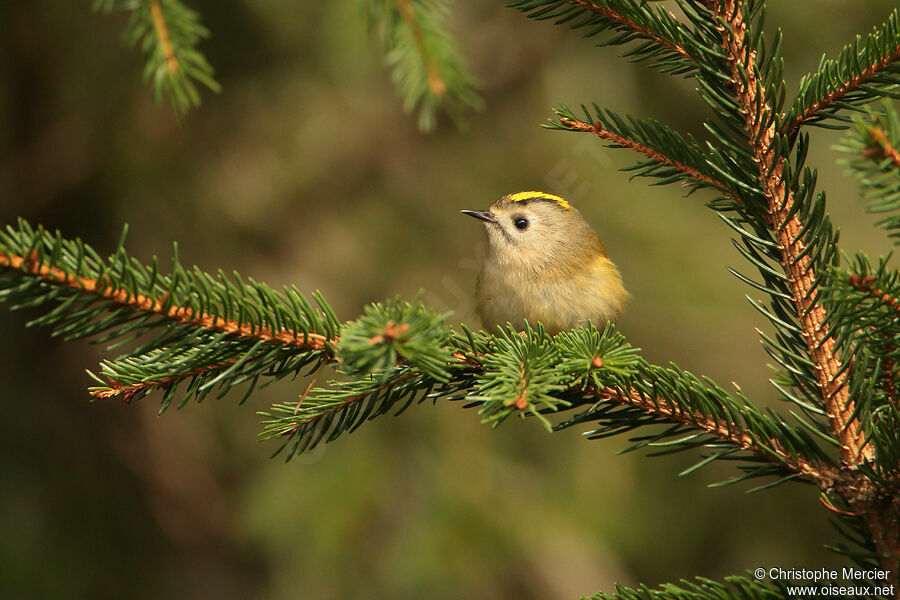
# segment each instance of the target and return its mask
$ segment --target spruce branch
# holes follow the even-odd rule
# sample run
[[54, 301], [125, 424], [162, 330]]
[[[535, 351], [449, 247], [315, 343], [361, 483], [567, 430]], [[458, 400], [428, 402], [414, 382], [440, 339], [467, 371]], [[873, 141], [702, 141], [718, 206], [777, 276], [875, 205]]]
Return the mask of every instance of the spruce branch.
[[177, 0], [94, 0], [94, 10], [107, 13], [117, 11], [130, 13], [124, 36], [126, 44], [131, 47], [140, 46], [146, 57], [144, 79], [151, 83], [155, 100], [159, 102], [164, 95], [168, 96], [179, 118], [202, 103], [197, 83], [218, 94], [221, 88], [214, 78], [214, 70], [205, 57], [197, 48], [201, 41], [209, 37], [209, 32], [199, 21], [199, 15]]
[[[857, 273], [851, 273], [848, 279], [849, 283], [856, 291], [860, 292], [864, 295], [874, 299], [900, 313], [900, 298], [896, 295], [900, 290], [897, 290], [895, 284], [890, 287], [896, 288], [891, 292], [887, 292], [880, 288], [873, 285], [878, 280], [878, 276], [874, 275], [870, 275], [862, 276]], [[900, 314], [896, 315], [900, 318]]]
[[[559, 117], [558, 124], [564, 129], [589, 133], [597, 136], [601, 139], [612, 142], [615, 147], [627, 148], [637, 152], [651, 159], [655, 164], [670, 167], [684, 175], [684, 179], [693, 180], [695, 187], [703, 186], [712, 187], [727, 192], [728, 188], [705, 173], [698, 167], [691, 166], [664, 154], [658, 150], [605, 128], [603, 122], [599, 121], [592, 124], [575, 118], [567, 109], [562, 108], [555, 111]], [[659, 184], [668, 183], [674, 174], [670, 169], [661, 174], [655, 169], [652, 173], [665, 180]], [[642, 172], [645, 176], [652, 172]], [[651, 125], [660, 125], [655, 122]]]
[[884, 102], [879, 110], [870, 110], [864, 115], [854, 120], [853, 126], [835, 150], [846, 155], [845, 159], [838, 162], [859, 180], [864, 197], [867, 201], [867, 211], [874, 214], [884, 215], [876, 224], [886, 230], [895, 243], [900, 242], [900, 161], [900, 115], [892, 103]]
[[[817, 300], [818, 275], [803, 236], [807, 229], [798, 214], [795, 193], [788, 185], [785, 175], [785, 157], [779, 150], [781, 137], [776, 128], [775, 109], [759, 78], [757, 51], [750, 43], [744, 11], [745, 5], [731, 0], [708, 0], [708, 5], [716, 12], [721, 39], [731, 70], [731, 82], [743, 116], [748, 139], [753, 151], [753, 158], [758, 167], [758, 178], [766, 197], [781, 256], [781, 265], [788, 277], [787, 281], [808, 354], [813, 364], [821, 396], [834, 431], [841, 441], [843, 462], [849, 466], [872, 458], [871, 447], [867, 447], [865, 435], [855, 417], [855, 407], [849, 395], [846, 369], [837, 355], [824, 307]], [[761, 6], [746, 7], [748, 12]]]
[[[845, 128], [850, 118], [839, 113], [843, 110], [860, 111], [860, 107], [881, 97], [898, 97], [900, 85], [900, 69], [896, 63], [900, 58], [900, 12], [895, 8], [884, 24], [864, 38], [857, 36], [853, 42], [845, 46], [837, 58], [825, 60], [824, 55], [816, 72], [806, 75], [801, 81], [798, 93], [781, 129], [782, 133], [794, 139], [802, 126], [809, 125], [831, 128]], [[830, 119], [837, 120], [839, 125], [830, 125], [823, 122]]]
[[[635, 389], [623, 390], [606, 387], [594, 392], [595, 398], [600, 401], [635, 408], [646, 414], [654, 415], [668, 422], [679, 423], [707, 434], [719, 441], [729, 445], [729, 453], [736, 451], [745, 451], [779, 462], [788, 470], [826, 489], [830, 489], [843, 480], [843, 476], [836, 467], [828, 464], [821, 459], [812, 459], [785, 448], [776, 436], [764, 441], [734, 423], [697, 410], [691, 412], [662, 398], [651, 398]], [[762, 414], [754, 414], [752, 410], [739, 413], [743, 419], [760, 419]], [[658, 439], [654, 438], [654, 443], [659, 443]]]
[[108, 302], [110, 306], [126, 308], [142, 313], [160, 316], [179, 324], [255, 341], [274, 342], [304, 350], [327, 350], [330, 342], [325, 336], [282, 329], [274, 331], [269, 326], [259, 326], [233, 319], [226, 319], [211, 313], [199, 312], [191, 307], [172, 304], [167, 295], [155, 299], [122, 287], [113, 287], [109, 281], [74, 275], [60, 268], [42, 263], [44, 257], [36, 250], [26, 257], [4, 252], [0, 248], [0, 266], [18, 270], [27, 276], [32, 276], [51, 285], [69, 288]]
[[[616, 22], [621, 28], [632, 31], [636, 35], [659, 44], [689, 60], [692, 60], [690, 55], [680, 43], [674, 39], [665, 38], [660, 34], [655, 33], [650, 26], [615, 11], [608, 6], [600, 6], [592, 1], [584, 0], [569, 0], [570, 4], [583, 8], [596, 14], [600, 17]], [[633, 5], [629, 8], [639, 8], [639, 5]]]
[[756, 600], [784, 600], [788, 598], [787, 591], [780, 582], [767, 582], [740, 576], [726, 577], [722, 582], [699, 577], [692, 581], [682, 580], [677, 584], [667, 583], [656, 589], [643, 585], [637, 588], [630, 588], [617, 583], [615, 594], [599, 593], [583, 600]]
[[[711, 189], [720, 195], [707, 203], [719, 212], [753, 213], [768, 221], [770, 215], [750, 207], [759, 206], [761, 194], [754, 181], [745, 179], [725, 153], [709, 144], [705, 151], [692, 136], [685, 136], [654, 120], [643, 120], [630, 117], [623, 118], [612, 111], [604, 111], [595, 104], [592, 111], [583, 105], [584, 119], [579, 119], [565, 106], [555, 109], [557, 120], [551, 120], [547, 128], [588, 133], [610, 142], [612, 148], [627, 148], [645, 156], [649, 159], [622, 170], [633, 173], [632, 177], [649, 177], [657, 180], [653, 185], [664, 185], [677, 182], [689, 188], [688, 195], [700, 189]], [[747, 234], [732, 222], [731, 226], [743, 234]]]
[[[189, 379], [193, 379], [229, 366], [234, 362], [228, 360], [226, 363], [206, 365], [179, 374], [161, 376], [155, 379], [147, 378], [135, 383], [125, 384], [121, 382], [122, 376], [107, 375], [104, 379], [98, 379], [103, 386], [89, 389], [90, 395], [96, 399], [107, 399], [118, 397], [126, 404], [144, 397], [150, 393], [159, 390], [165, 392], [174, 391], [181, 382]], [[89, 375], [95, 376], [89, 371]], [[168, 403], [164, 399], [164, 405]]]
[[[562, 333], [551, 339], [540, 327], [519, 333], [504, 330], [498, 338], [480, 334], [452, 335], [448, 347], [447, 379], [439, 380], [403, 359], [389, 369], [374, 365], [370, 376], [357, 371], [356, 380], [332, 382], [329, 387], [314, 389], [298, 401], [280, 403], [261, 413], [264, 417], [263, 439], [280, 439], [288, 457], [357, 429], [363, 422], [389, 412], [399, 414], [414, 403], [461, 400], [478, 409], [483, 422], [496, 426], [511, 416], [537, 416], [549, 429], [560, 430], [586, 423], [596, 423], [588, 437], [596, 438], [654, 425], [667, 425], [667, 430], [649, 435], [630, 448], [664, 447], [666, 453], [707, 447], [716, 458], [741, 459], [743, 474], [730, 479], [731, 483], [755, 477], [778, 476], [763, 488], [799, 477], [829, 491], [847, 480], [815, 440], [823, 438], [821, 432], [788, 426], [775, 416], [761, 412], [746, 400], [736, 400], [707, 380], [702, 380], [675, 368], [666, 369], [647, 364], [610, 325], [602, 332], [592, 327]], [[579, 408], [583, 411], [551, 427], [546, 416]], [[362, 339], [348, 340], [351, 353], [369, 345], [367, 341]], [[371, 313], [385, 315], [383, 305], [373, 305]], [[711, 459], [705, 458], [684, 473], [691, 472]], [[828, 445], [839, 445], [834, 439], [824, 439]]]
[[507, 5], [519, 10], [534, 20], [553, 20], [554, 24], [568, 24], [571, 29], [586, 29], [585, 37], [591, 38], [601, 34], [609, 34], [597, 46], [615, 46], [638, 42], [635, 46], [622, 55], [633, 62], [650, 61], [652, 66], [666, 73], [688, 77], [693, 76], [699, 71], [712, 71], [710, 64], [714, 62], [716, 49], [707, 44], [697, 34], [662, 8], [655, 8], [647, 3], [633, 0], [516, 0]]
[[[192, 398], [200, 400], [218, 386], [222, 395], [238, 384], [250, 383], [246, 394], [279, 379], [333, 364], [349, 379], [307, 392], [299, 401], [276, 404], [267, 414], [263, 436], [282, 439], [295, 452], [310, 448], [323, 439], [331, 440], [390, 410], [401, 412], [414, 402], [461, 399], [478, 408], [483, 420], [496, 426], [512, 415], [537, 417], [550, 427], [547, 414], [588, 406], [581, 414], [555, 427], [562, 428], [589, 421], [602, 422], [594, 436], [657, 424], [675, 425], [664, 434], [648, 437], [658, 444], [665, 438], [668, 452], [706, 446], [718, 453], [742, 452], [756, 457], [743, 467], [747, 474], [735, 480], [766, 475], [800, 476], [828, 489], [839, 479], [819, 442], [837, 443], [819, 432], [788, 426], [758, 411], [749, 402], [736, 400], [715, 385], [674, 368], [666, 369], [647, 364], [611, 325], [602, 332], [592, 326], [550, 338], [539, 325], [520, 334], [511, 330], [494, 337], [484, 332], [455, 334], [445, 325], [446, 315], [435, 314], [416, 303], [371, 304], [359, 319], [342, 325], [321, 297], [318, 312], [293, 288], [278, 294], [263, 284], [183, 269], [175, 256], [171, 274], [161, 274], [156, 264], [146, 266], [125, 254], [122, 240], [110, 259], [104, 260], [80, 240], [70, 241], [22, 222], [0, 234], [0, 299], [17, 301], [13, 308], [42, 307], [47, 311], [31, 323], [55, 326], [55, 332], [72, 338], [91, 337], [112, 349], [139, 336], [150, 339], [116, 359], [103, 361], [92, 395], [98, 398], [120, 397], [131, 401], [157, 389], [164, 393], [162, 410], [169, 406], [184, 383], [179, 407]], [[697, 435], [683, 441], [671, 438], [693, 430]]]
[[866, 256], [859, 254], [849, 272], [835, 267], [825, 295], [829, 312], [838, 325], [836, 336], [840, 344], [850, 349], [852, 360], [851, 379], [854, 383], [852, 392], [860, 418], [864, 420], [878, 461], [869, 467], [872, 479], [883, 483], [897, 477], [900, 472], [900, 442], [896, 433], [900, 430], [900, 413], [895, 390], [896, 365], [900, 355], [896, 342], [900, 337], [900, 301], [897, 296], [900, 292], [900, 273], [890, 267], [888, 258], [881, 258], [874, 269]]
[[167, 407], [181, 381], [190, 380], [185, 398], [202, 399], [216, 384], [226, 389], [250, 381], [249, 395], [262, 377], [265, 383], [298, 373], [309, 364], [318, 366], [335, 361], [334, 341], [341, 325], [323, 299], [317, 296], [318, 311], [293, 287], [277, 293], [261, 283], [205, 273], [198, 269], [186, 270], [177, 261], [177, 246], [171, 274], [161, 273], [155, 260], [149, 267], [127, 256], [123, 247], [124, 237], [110, 259], [105, 260], [80, 240], [71, 241], [20, 221], [19, 226], [0, 233], [0, 300], [16, 301], [12, 308], [54, 306], [29, 324], [54, 326], [54, 334], [73, 338], [92, 338], [111, 350], [139, 337], [144, 343], [114, 360], [101, 364], [101, 375], [93, 378], [103, 385], [90, 389], [94, 397], [138, 398], [157, 388], [165, 391], [163, 410]]
[[448, 25], [448, 11], [445, 0], [365, 0], [370, 28], [376, 32], [384, 48], [386, 62], [393, 70], [392, 78], [407, 112], [419, 111], [419, 128], [425, 132], [434, 129], [437, 109], [442, 109], [461, 126], [466, 111], [483, 109], [483, 102], [476, 92], [478, 83], [465, 61], [457, 42], [450, 33]]
[[888, 138], [884, 130], [878, 127], [871, 127], [868, 132], [870, 137], [880, 148], [882, 157], [889, 159], [896, 167], [900, 167], [900, 151], [891, 142]]
[[333, 441], [345, 433], [351, 433], [367, 421], [382, 415], [399, 405], [394, 414], [399, 415], [414, 402], [422, 402], [428, 397], [432, 385], [420, 374], [404, 365], [399, 365], [396, 371], [388, 378], [333, 382], [326, 388], [313, 388], [301, 400], [273, 404], [269, 409], [258, 414], [264, 418], [260, 440], [280, 440], [283, 444], [274, 452], [274, 456], [287, 449], [285, 460], [290, 460], [294, 455], [312, 450], [320, 443]]

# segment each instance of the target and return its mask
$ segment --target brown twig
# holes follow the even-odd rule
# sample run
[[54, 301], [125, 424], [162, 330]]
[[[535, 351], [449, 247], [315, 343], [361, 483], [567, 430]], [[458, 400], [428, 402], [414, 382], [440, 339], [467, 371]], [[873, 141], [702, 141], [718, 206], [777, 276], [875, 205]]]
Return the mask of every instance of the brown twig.
[[[696, 169], [678, 161], [652, 148], [630, 139], [614, 133], [604, 128], [601, 123], [592, 124], [578, 120], [562, 117], [559, 120], [561, 124], [571, 130], [590, 133], [609, 141], [637, 152], [680, 171], [689, 177], [710, 185], [727, 195], [737, 204], [744, 204], [743, 200], [727, 186], [719, 181], [712, 178]], [[771, 216], [765, 213], [760, 215], [767, 223], [771, 221]]]
[[650, 147], [612, 132], [604, 128], [601, 123], [592, 124], [578, 120], [562, 117], [558, 120], [564, 126], [571, 130], [586, 132], [596, 135], [602, 139], [606, 140], [635, 151], [661, 163], [674, 168], [694, 179], [711, 185], [725, 192], [729, 191], [726, 186], [694, 168], [684, 164]]
[[[874, 299], [883, 303], [896, 311], [900, 312], [900, 299], [889, 294], [879, 288], [875, 288], [871, 285], [878, 279], [873, 275], [863, 277], [853, 272], [849, 277], [849, 282], [854, 289], [867, 295]], [[888, 357], [883, 360], [884, 376], [884, 381], [883, 383], [885, 392], [891, 402], [896, 402], [896, 392], [894, 378], [894, 372], [895, 364], [892, 358]], [[893, 353], [895, 347], [893, 343], [887, 342], [885, 350], [887, 354]]]
[[900, 59], [900, 46], [896, 46], [892, 53], [881, 60], [871, 65], [857, 75], [844, 82], [841, 86], [826, 95], [822, 100], [811, 105], [790, 124], [789, 133], [792, 138], [806, 121], [860, 87], [884, 69], [891, 63]]
[[852, 512], [843, 510], [836, 507], [828, 501], [824, 495], [820, 495], [819, 498], [820, 503], [829, 511], [839, 515], [851, 517], [855, 517], [860, 516], [856, 513]]
[[745, 120], [745, 128], [758, 166], [759, 179], [768, 201], [769, 211], [781, 256], [781, 263], [788, 277], [788, 283], [809, 355], [815, 366], [817, 381], [833, 430], [841, 442], [843, 463], [854, 466], [859, 460], [873, 458], [872, 447], [868, 446], [858, 422], [853, 416], [855, 406], [849, 396], [846, 371], [835, 353], [835, 342], [829, 330], [824, 307], [815, 301], [816, 274], [802, 238], [804, 226], [796, 213], [792, 214], [794, 199], [784, 180], [784, 158], [776, 155], [772, 141], [776, 133], [774, 120], [764, 132], [760, 129], [773, 109], [758, 81], [755, 66], [755, 52], [747, 46], [747, 33], [743, 13], [734, 0], [710, 0], [710, 5], [723, 22], [717, 24], [732, 74], [731, 80]]
[[229, 366], [236, 360], [229, 360], [217, 364], [205, 365], [181, 374], [162, 377], [132, 384], [123, 385], [116, 381], [107, 377], [109, 389], [90, 390], [89, 394], [96, 399], [108, 399], [121, 396], [124, 403], [129, 403], [135, 399], [140, 398], [157, 389], [165, 389], [172, 385], [207, 372]]
[[883, 157], [888, 158], [898, 167], [900, 167], [900, 151], [891, 144], [885, 132], [880, 127], [873, 127], [868, 130], [870, 138], [880, 146]]
[[[895, 362], [893, 358], [888, 357], [883, 361], [884, 375], [883, 385], [885, 393], [889, 401], [896, 405], [897, 401], [895, 379], [894, 373], [895, 369]], [[892, 353], [895, 351], [895, 347], [893, 343], [887, 343], [885, 348], [888, 353]]]
[[268, 327], [241, 323], [173, 304], [167, 307], [164, 299], [155, 299], [139, 294], [132, 294], [128, 289], [112, 287], [105, 282], [85, 277], [76, 277], [56, 267], [40, 264], [37, 254], [33, 253], [27, 258], [17, 255], [0, 252], [0, 267], [17, 269], [51, 283], [85, 292], [107, 300], [118, 306], [126, 306], [135, 310], [159, 315], [179, 323], [207, 329], [211, 331], [229, 334], [239, 338], [276, 343], [304, 350], [324, 350], [327, 356], [325, 360], [335, 361], [330, 349], [336, 341], [315, 333], [303, 334], [283, 329], [275, 331]]
[[523, 362], [520, 371], [519, 391], [515, 397], [504, 402], [505, 406], [514, 406], [519, 410], [525, 410], [528, 406], [528, 401], [526, 396], [527, 390], [527, 382], [525, 370], [525, 363]]
[[646, 39], [651, 40], [677, 53], [683, 57], [693, 61], [693, 59], [683, 46], [672, 40], [662, 38], [652, 31], [607, 7], [599, 6], [588, 0], [568, 0], [569, 3], [582, 7], [588, 10], [606, 17], [635, 32]]
[[877, 552], [881, 557], [881, 563], [889, 573], [888, 581], [895, 589], [895, 597], [900, 599], [900, 589], [896, 589], [900, 584], [900, 578], [898, 578], [898, 566], [900, 566], [900, 521], [900, 507], [896, 496], [887, 496], [867, 503], [860, 515], [871, 537]]
[[306, 387], [300, 397], [298, 401], [295, 409], [294, 414], [298, 414], [297, 413], [313, 387], [317, 381], [320, 374], [322, 370], [316, 370], [313, 376], [308, 383]]
[[663, 398], [652, 398], [633, 390], [625, 394], [614, 388], [607, 387], [593, 392], [597, 399], [633, 407], [650, 414], [654, 414], [674, 422], [681, 423], [705, 432], [721, 440], [736, 445], [741, 449], [768, 458], [775, 458], [792, 471], [818, 484], [824, 489], [830, 489], [843, 479], [839, 470], [831, 466], [818, 463], [798, 454], [789, 452], [775, 439], [765, 440], [763, 444], [759, 443], [749, 434], [741, 430], [733, 423], [720, 421], [698, 411], [686, 412]]
[[425, 46], [424, 36], [419, 28], [417, 20], [413, 9], [410, 0], [397, 0], [397, 7], [402, 19], [410, 29], [415, 43], [423, 62], [431, 93], [438, 99], [442, 98], [446, 93], [447, 89], [447, 85], [438, 67], [428, 53]]
[[900, 312], [900, 300], [878, 288], [874, 288], [872, 285], [877, 279], [873, 274], [865, 277], [860, 277], [858, 274], [854, 273], [849, 276], [849, 282], [853, 288], [868, 295], [873, 298], [880, 301], [894, 309]]
[[149, 0], [150, 11], [153, 23], [169, 71], [172, 75], [179, 70], [180, 66], [177, 58], [169, 35], [168, 28], [163, 15], [159, 0]]

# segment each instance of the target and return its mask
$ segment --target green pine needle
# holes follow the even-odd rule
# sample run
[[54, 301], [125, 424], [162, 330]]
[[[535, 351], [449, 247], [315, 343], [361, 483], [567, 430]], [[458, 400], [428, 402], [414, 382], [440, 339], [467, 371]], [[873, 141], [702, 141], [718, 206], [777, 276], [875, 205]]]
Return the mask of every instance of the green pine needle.
[[523, 416], [529, 414], [539, 417], [548, 430], [552, 427], [541, 412], [554, 411], [569, 406], [568, 402], [552, 394], [565, 388], [559, 373], [553, 368], [559, 358], [557, 348], [551, 337], [547, 335], [539, 323], [534, 330], [527, 324], [524, 332], [516, 332], [511, 326], [495, 338], [494, 351], [483, 358], [484, 372], [478, 377], [475, 389], [466, 399], [480, 405], [479, 413], [484, 422], [497, 426], [515, 412]]
[[377, 374], [377, 379], [383, 381], [389, 378], [401, 360], [405, 360], [438, 381], [447, 381], [449, 377], [447, 366], [450, 361], [450, 352], [445, 348], [451, 330], [444, 324], [449, 314], [438, 315], [429, 311], [415, 301], [411, 304], [395, 300], [386, 304], [377, 303], [367, 306], [362, 317], [345, 325], [343, 329], [337, 352], [344, 371], [353, 376]]

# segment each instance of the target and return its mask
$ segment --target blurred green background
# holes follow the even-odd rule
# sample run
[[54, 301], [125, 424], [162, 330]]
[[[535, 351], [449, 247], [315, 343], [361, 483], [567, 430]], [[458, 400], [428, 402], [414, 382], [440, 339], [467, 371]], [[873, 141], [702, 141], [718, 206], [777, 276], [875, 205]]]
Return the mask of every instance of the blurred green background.
[[[356, 317], [366, 303], [425, 289], [427, 303], [477, 326], [470, 299], [485, 243], [481, 228], [458, 210], [485, 208], [503, 193], [537, 188], [569, 197], [598, 229], [635, 299], [619, 326], [651, 362], [673, 362], [728, 386], [734, 380], [757, 403], [773, 406], [775, 394], [754, 327], [767, 327], [743, 297], [752, 291], [726, 272], [726, 264], [750, 272], [729, 242], [729, 230], [702, 203], [702, 193], [686, 199], [678, 187], [653, 188], [616, 171], [636, 158], [584, 136], [541, 130], [552, 105], [595, 101], [623, 113], [653, 117], [699, 135], [706, 112], [691, 84], [616, 58], [621, 49], [597, 49], [564, 28], [529, 20], [496, 2], [456, 2], [452, 23], [482, 84], [486, 108], [463, 134], [444, 122], [433, 135], [422, 135], [402, 111], [357, 2], [192, 1], [214, 36], [202, 46], [224, 88], [179, 125], [168, 106], [156, 106], [141, 81], [142, 57], [119, 44], [125, 17], [92, 15], [88, 3], [0, 2], [0, 223], [22, 216], [109, 251], [128, 222], [132, 255], [168, 259], [175, 239], [185, 263], [237, 271], [276, 286], [291, 282], [307, 293], [320, 289], [344, 320]], [[416, 406], [397, 419], [385, 417], [289, 463], [268, 458], [276, 445], [256, 442], [260, 409], [299, 394], [305, 381], [276, 384], [238, 406], [239, 393], [157, 417], [158, 396], [127, 406], [117, 402], [90, 403], [85, 389], [100, 357], [87, 342], [65, 343], [23, 326], [29, 315], [0, 310], [0, 598], [512, 598], [573, 599], [623, 582], [655, 584], [698, 575], [719, 578], [760, 566], [809, 567], [843, 564], [821, 547], [835, 538], [811, 486], [784, 486], [748, 497], [745, 485], [708, 490], [705, 486], [733, 474], [728, 465], [715, 465], [685, 478], [676, 477], [692, 457], [615, 456], [626, 440], [584, 441], [574, 430], [549, 436], [536, 421], [511, 420], [493, 432], [458, 405]], [[845, 3], [826, 0], [772, 3], [766, 26], [784, 28], [789, 90], [826, 54], [883, 20], [896, 0]], [[815, 129], [810, 164], [816, 164], [846, 251], [884, 252], [890, 246], [863, 210], [853, 183], [842, 175], [829, 148], [839, 136]]]

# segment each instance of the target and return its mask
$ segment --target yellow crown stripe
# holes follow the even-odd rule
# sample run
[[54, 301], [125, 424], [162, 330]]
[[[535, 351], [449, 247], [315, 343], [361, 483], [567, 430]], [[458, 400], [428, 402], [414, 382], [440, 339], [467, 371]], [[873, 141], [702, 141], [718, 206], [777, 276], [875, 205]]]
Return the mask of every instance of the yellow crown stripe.
[[565, 200], [559, 196], [537, 191], [526, 191], [507, 195], [509, 200], [515, 202], [521, 202], [538, 199], [543, 199], [552, 201], [559, 205], [562, 209], [571, 210], [571, 205]]

